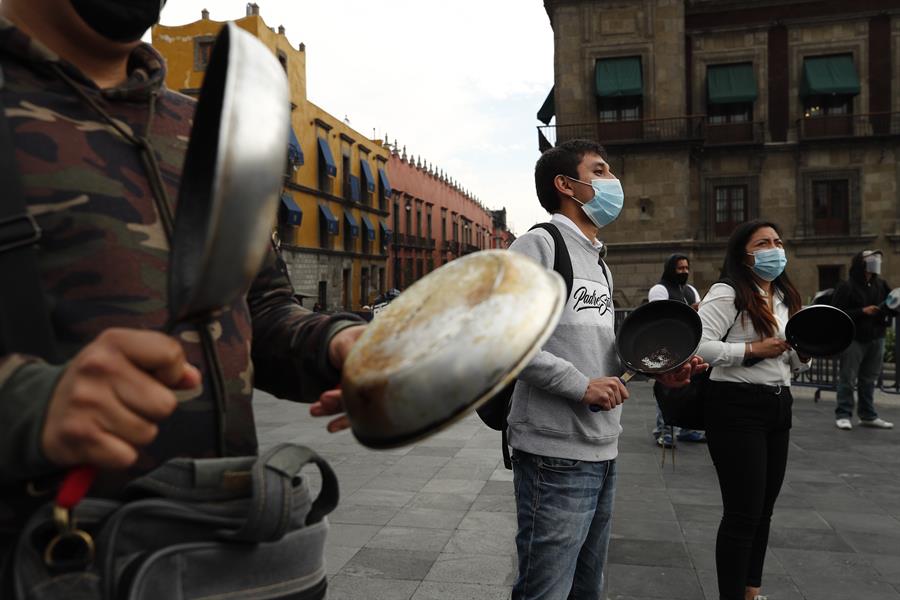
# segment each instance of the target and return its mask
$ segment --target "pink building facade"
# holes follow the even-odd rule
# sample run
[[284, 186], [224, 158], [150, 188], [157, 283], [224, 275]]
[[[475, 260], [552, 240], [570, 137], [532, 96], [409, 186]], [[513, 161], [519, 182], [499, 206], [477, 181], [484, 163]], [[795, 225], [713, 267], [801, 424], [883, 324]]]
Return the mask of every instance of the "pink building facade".
[[[389, 276], [393, 287], [402, 290], [440, 266], [463, 255], [486, 249], [507, 247], [511, 240], [512, 235], [505, 226], [505, 210], [491, 211], [439, 169], [406, 155], [405, 150], [399, 154], [395, 148], [387, 165], [393, 192], [389, 207], [393, 235], [388, 262]], [[495, 222], [503, 222], [499, 228], [495, 227]]]

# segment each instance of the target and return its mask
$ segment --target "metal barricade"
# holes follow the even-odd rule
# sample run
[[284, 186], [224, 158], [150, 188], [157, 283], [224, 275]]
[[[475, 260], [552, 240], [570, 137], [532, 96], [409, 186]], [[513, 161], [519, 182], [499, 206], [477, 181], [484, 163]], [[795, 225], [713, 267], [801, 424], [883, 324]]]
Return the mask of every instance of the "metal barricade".
[[791, 385], [801, 387], [815, 387], [814, 401], [818, 403], [822, 391], [836, 391], [839, 378], [839, 356], [824, 358], [816, 358], [812, 359], [810, 369], [793, 376]]

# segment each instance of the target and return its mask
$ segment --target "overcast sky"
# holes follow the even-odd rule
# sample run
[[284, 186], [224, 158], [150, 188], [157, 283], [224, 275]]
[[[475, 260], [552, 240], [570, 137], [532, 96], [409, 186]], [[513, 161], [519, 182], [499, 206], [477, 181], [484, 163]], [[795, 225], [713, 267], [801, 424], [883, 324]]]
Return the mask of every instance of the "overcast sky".
[[[284, 25], [291, 44], [306, 43], [308, 99], [338, 118], [349, 118], [351, 126], [367, 136], [385, 136], [442, 169], [481, 199], [490, 208], [507, 207], [510, 225], [518, 235], [546, 217], [534, 194], [533, 169], [537, 156], [536, 114], [553, 83], [553, 36], [542, 0], [383, 0], [257, 0], [261, 15], [269, 27]], [[210, 9], [210, 18], [221, 21], [240, 18], [246, 14], [245, 0], [168, 0], [160, 21], [167, 26], [199, 20], [202, 8]]]

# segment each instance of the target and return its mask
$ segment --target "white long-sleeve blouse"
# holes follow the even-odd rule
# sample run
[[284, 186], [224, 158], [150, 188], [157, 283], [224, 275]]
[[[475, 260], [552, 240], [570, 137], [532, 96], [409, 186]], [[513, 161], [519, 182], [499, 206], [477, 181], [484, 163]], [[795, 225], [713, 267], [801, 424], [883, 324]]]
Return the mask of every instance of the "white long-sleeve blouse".
[[[743, 366], [746, 344], [761, 341], [763, 337], [757, 333], [748, 315], [744, 314], [738, 319], [738, 312], [734, 304], [736, 290], [727, 284], [717, 283], [712, 286], [700, 305], [699, 312], [703, 327], [701, 342], [698, 352], [713, 369], [710, 375], [710, 380], [733, 382], [790, 386], [792, 372], [801, 372], [809, 368], [809, 363], [802, 362], [795, 351], [791, 350], [775, 358], [764, 359], [751, 366]], [[775, 335], [784, 339], [785, 326], [789, 318], [789, 311], [780, 292], [776, 292], [774, 300], [774, 312], [778, 327]], [[759, 294], [765, 295], [764, 290], [758, 289]]]

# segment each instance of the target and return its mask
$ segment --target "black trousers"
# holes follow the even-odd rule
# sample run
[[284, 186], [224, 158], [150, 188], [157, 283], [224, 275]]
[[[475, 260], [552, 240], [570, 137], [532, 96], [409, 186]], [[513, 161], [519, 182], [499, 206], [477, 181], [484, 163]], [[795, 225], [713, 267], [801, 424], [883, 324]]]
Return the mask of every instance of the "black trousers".
[[760, 587], [773, 507], [782, 485], [786, 469], [791, 421], [792, 396], [788, 387], [773, 387], [710, 381], [705, 406], [706, 430], [709, 450], [717, 472], [724, 510], [716, 541], [716, 562], [720, 600], [744, 600], [745, 586]]

